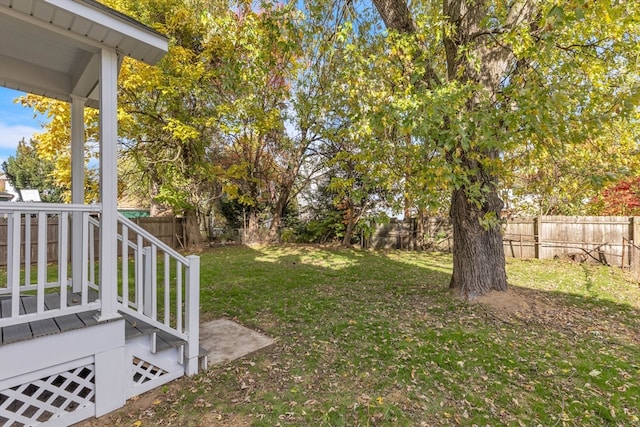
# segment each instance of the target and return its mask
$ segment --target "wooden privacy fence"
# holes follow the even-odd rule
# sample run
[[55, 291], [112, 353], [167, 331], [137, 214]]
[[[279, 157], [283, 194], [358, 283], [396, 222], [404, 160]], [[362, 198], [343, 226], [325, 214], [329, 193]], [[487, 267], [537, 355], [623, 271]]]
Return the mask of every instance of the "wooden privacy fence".
[[393, 219], [388, 223], [382, 224], [378, 224], [371, 236], [362, 236], [361, 241], [364, 248], [380, 249], [422, 250], [429, 249], [447, 251], [451, 251], [452, 241], [452, 234], [450, 224], [448, 218], [434, 217], [429, 217], [420, 222], [415, 218], [400, 220]]
[[540, 216], [510, 219], [505, 223], [503, 240], [506, 256], [525, 259], [532, 258], [545, 259], [565, 257], [582, 262], [596, 262], [623, 267], [634, 266], [638, 261], [635, 245], [640, 244], [640, 217], [596, 216]]
[[[503, 224], [503, 240], [506, 257], [529, 259], [569, 258], [582, 262], [596, 262], [623, 267], [630, 267], [635, 270], [640, 269], [640, 217], [594, 216], [540, 216], [507, 219]], [[363, 239], [364, 247], [375, 248], [452, 250], [452, 234], [448, 218], [427, 218], [421, 225], [414, 219], [399, 221], [394, 220], [389, 223], [378, 225], [371, 237]]]
[[[172, 248], [178, 250], [182, 249], [182, 242], [184, 242], [184, 225], [183, 218], [169, 217], [146, 217], [131, 219], [131, 221], [150, 233]], [[46, 249], [48, 262], [55, 262], [58, 260], [59, 226], [57, 218], [49, 218], [47, 221], [47, 247]], [[5, 267], [8, 258], [7, 249], [7, 218], [0, 218], [0, 266]], [[29, 227], [31, 228], [30, 239], [31, 259], [35, 259], [38, 250], [37, 239], [38, 234], [37, 231], [38, 223], [34, 220]], [[98, 246], [99, 238], [97, 231], [94, 240], [94, 245]], [[21, 232], [24, 236], [24, 224], [21, 225]], [[21, 253], [24, 253], [24, 243], [21, 244]]]

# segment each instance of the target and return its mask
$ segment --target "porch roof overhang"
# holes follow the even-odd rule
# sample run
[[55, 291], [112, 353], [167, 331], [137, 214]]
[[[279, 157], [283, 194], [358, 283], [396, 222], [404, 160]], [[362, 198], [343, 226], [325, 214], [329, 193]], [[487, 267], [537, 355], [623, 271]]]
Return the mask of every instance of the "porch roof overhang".
[[86, 99], [88, 106], [97, 107], [99, 99], [98, 82], [100, 66], [100, 50], [106, 48], [117, 52], [120, 62], [125, 55], [152, 65], [156, 64], [168, 50], [168, 43], [166, 37], [130, 18], [93, 0], [0, 0], [0, 86], [61, 100], [69, 101], [72, 96]]

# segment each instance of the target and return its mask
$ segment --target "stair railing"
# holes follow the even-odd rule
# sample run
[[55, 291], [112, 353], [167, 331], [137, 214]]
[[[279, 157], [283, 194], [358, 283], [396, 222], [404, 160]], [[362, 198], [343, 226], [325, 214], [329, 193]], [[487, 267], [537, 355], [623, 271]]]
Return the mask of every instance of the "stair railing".
[[[117, 282], [119, 310], [143, 321], [186, 342], [185, 353], [185, 374], [190, 375], [197, 373], [198, 367], [199, 345], [199, 257], [193, 255], [185, 257], [137, 224], [122, 215], [118, 215], [119, 269], [113, 282]], [[100, 226], [96, 219], [92, 219], [94, 226]]]

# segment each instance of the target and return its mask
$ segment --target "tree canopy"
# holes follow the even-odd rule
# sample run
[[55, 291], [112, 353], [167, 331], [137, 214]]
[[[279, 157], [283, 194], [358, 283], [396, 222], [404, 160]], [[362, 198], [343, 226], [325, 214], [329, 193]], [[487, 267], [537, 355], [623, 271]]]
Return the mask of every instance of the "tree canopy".
[[59, 203], [63, 201], [63, 194], [65, 190], [55, 179], [54, 171], [56, 170], [56, 164], [51, 160], [41, 158], [38, 153], [37, 144], [31, 139], [28, 143], [23, 139], [18, 144], [15, 156], [10, 156], [6, 161], [2, 163], [2, 168], [12, 186], [17, 190], [31, 189], [35, 189], [39, 191], [41, 199], [46, 202]]
[[[638, 168], [640, 81], [636, 58], [640, 57], [640, 12], [635, 2], [570, 0], [424, 0], [408, 3], [402, 0], [374, 0], [372, 4], [337, 1], [234, 3], [217, 0], [110, 0], [105, 2], [169, 36], [169, 52], [156, 68], [125, 60], [119, 79], [121, 192], [140, 194], [158, 208], [169, 208], [189, 219], [190, 242], [195, 244], [222, 205], [232, 203], [252, 238], [258, 238], [261, 227], [268, 240], [276, 239], [286, 211], [296, 204], [298, 193], [321, 190], [333, 204], [325, 216], [338, 224], [344, 244], [350, 244], [355, 227], [369, 217], [389, 215], [420, 216], [449, 211], [454, 229], [454, 272], [451, 284], [466, 298], [506, 287], [499, 221], [506, 201], [508, 209], [526, 212], [572, 214], [588, 212], [602, 187], [633, 176]], [[57, 161], [54, 175], [61, 184], [68, 180], [68, 108], [57, 103], [28, 97], [24, 101], [53, 118], [37, 141], [39, 156]], [[88, 113], [87, 141], [95, 140], [95, 115]]]

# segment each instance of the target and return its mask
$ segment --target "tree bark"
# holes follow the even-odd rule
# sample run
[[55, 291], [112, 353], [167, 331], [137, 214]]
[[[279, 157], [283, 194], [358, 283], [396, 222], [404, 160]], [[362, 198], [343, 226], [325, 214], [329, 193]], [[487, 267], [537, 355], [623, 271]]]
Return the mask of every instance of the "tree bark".
[[353, 208], [349, 206], [347, 213], [347, 218], [345, 231], [343, 237], [341, 244], [344, 247], [349, 247], [351, 244], [351, 240], [355, 228], [356, 220], [354, 217]]
[[246, 243], [251, 243], [260, 242], [259, 220], [257, 207], [251, 206], [248, 213], [247, 223], [245, 226], [245, 235]]
[[197, 249], [201, 248], [202, 244], [202, 236], [198, 219], [197, 213], [195, 209], [189, 209], [184, 211], [185, 223], [185, 246], [190, 249]]
[[[485, 200], [479, 208], [475, 201], [470, 201], [465, 192], [465, 187], [453, 191], [450, 212], [453, 231], [453, 272], [450, 283], [450, 288], [454, 289], [460, 296], [470, 300], [494, 290], [501, 291], [507, 291], [507, 281], [502, 233], [498, 220], [504, 203], [499, 197], [495, 188], [486, 194]], [[495, 219], [487, 222], [482, 220], [487, 217]]]
[[283, 213], [286, 206], [289, 201], [293, 184], [293, 176], [291, 179], [287, 179], [282, 186], [279, 192], [272, 214], [272, 219], [267, 236], [267, 243], [274, 243], [278, 241], [279, 237], [279, 229], [282, 222]]

